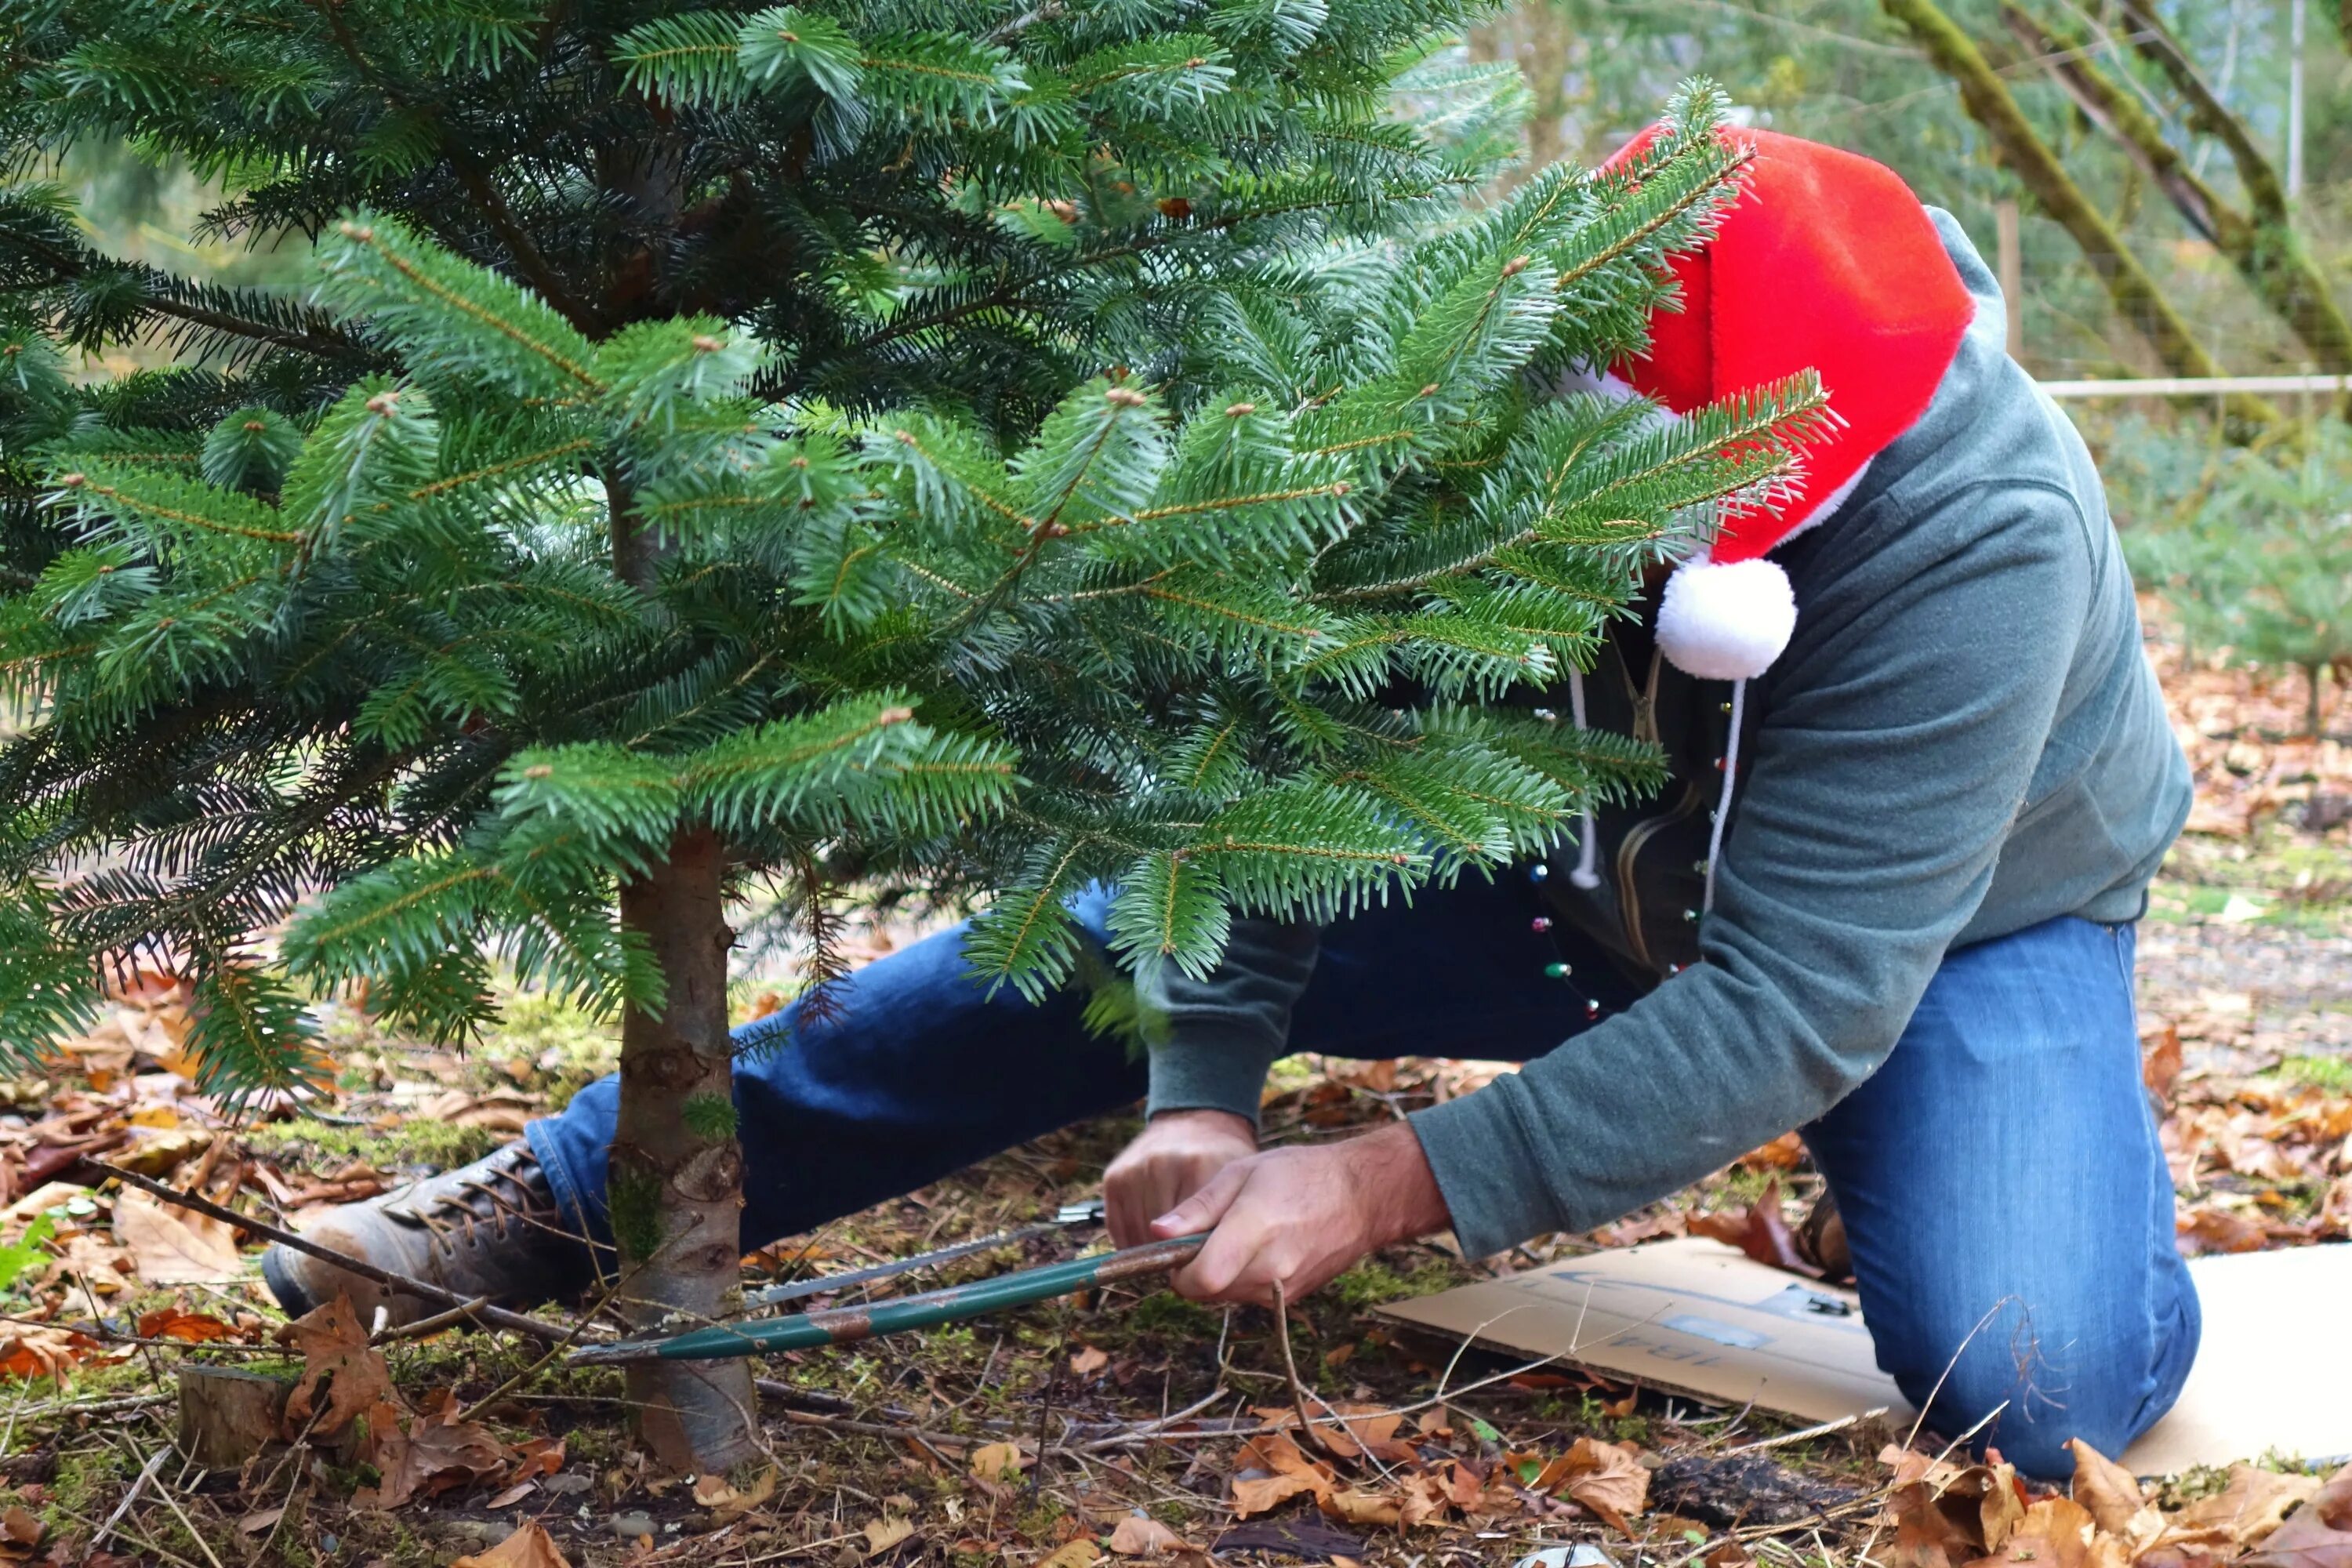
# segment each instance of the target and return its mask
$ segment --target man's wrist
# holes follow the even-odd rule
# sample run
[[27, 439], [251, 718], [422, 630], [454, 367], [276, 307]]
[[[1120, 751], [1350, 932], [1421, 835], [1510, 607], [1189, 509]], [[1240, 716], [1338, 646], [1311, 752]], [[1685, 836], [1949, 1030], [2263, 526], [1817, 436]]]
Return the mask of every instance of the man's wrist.
[[1362, 1192], [1379, 1194], [1377, 1203], [1365, 1206], [1368, 1248], [1420, 1237], [1447, 1229], [1452, 1222], [1440, 1188], [1417, 1136], [1408, 1123], [1399, 1122], [1361, 1136], [1345, 1145], [1355, 1166], [1353, 1175]]
[[1150, 1111], [1146, 1119], [1149, 1126], [1192, 1123], [1204, 1128], [1233, 1132], [1255, 1143], [1257, 1129], [1254, 1121], [1234, 1111], [1214, 1107], [1180, 1107]]

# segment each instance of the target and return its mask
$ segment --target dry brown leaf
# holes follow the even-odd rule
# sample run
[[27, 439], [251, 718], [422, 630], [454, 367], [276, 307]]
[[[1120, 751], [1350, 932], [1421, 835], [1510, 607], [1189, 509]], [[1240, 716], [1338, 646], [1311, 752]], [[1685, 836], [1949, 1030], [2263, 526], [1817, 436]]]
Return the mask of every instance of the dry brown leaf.
[[1081, 1536], [1068, 1542], [1040, 1561], [1036, 1568], [1091, 1568], [1105, 1555], [1091, 1539]]
[[534, 1479], [514, 1484], [494, 1495], [483, 1505], [488, 1511], [499, 1511], [520, 1502], [538, 1489], [538, 1482]]
[[1451, 1502], [1446, 1483], [1436, 1476], [1425, 1473], [1407, 1477], [1404, 1481], [1400, 1521], [1402, 1526], [1408, 1529], [1442, 1520]]
[[2167, 1020], [2152, 1020], [2143, 1028], [2140, 1037], [2143, 1053], [2143, 1079], [2146, 1089], [2159, 1101], [2169, 1102], [2173, 1085], [2183, 1068], [2182, 1039], [2177, 1024]]
[[1327, 1516], [1344, 1523], [1360, 1527], [1393, 1527], [1401, 1523], [1402, 1499], [1353, 1489], [1346, 1490], [1332, 1490], [1318, 1498], [1318, 1506]]
[[2037, 1568], [2090, 1568], [2090, 1550], [2096, 1525], [2087, 1509], [2069, 1499], [2059, 1498], [2042, 1500], [2024, 1510], [1996, 1552], [1977, 1561], [1979, 1566], [1996, 1564], [2033, 1564]]
[[1880, 1458], [1897, 1466], [1898, 1476], [1910, 1469], [1924, 1469], [1920, 1478], [1895, 1486], [1886, 1505], [1887, 1518], [1896, 1536], [1888, 1554], [1889, 1568], [1955, 1568], [1999, 1553], [2011, 1533], [2026, 1519], [2027, 1510], [2012, 1467], [1974, 1465], [1958, 1468], [1891, 1448]]
[[19, 1505], [12, 1504], [0, 1512], [0, 1536], [12, 1545], [29, 1547], [38, 1544], [44, 1535], [46, 1527], [41, 1521]]
[[532, 1437], [515, 1447], [515, 1463], [508, 1477], [509, 1480], [517, 1482], [545, 1475], [552, 1475], [561, 1470], [566, 1457], [565, 1440], [562, 1437]]
[[144, 1314], [136, 1320], [136, 1331], [141, 1337], [163, 1339], [194, 1343], [232, 1339], [236, 1331], [232, 1326], [217, 1317], [188, 1312], [176, 1308], [166, 1308]]
[[1806, 1260], [1780, 1210], [1779, 1178], [1769, 1180], [1753, 1205], [1746, 1212], [1727, 1211], [1689, 1217], [1689, 1233], [1709, 1237], [1734, 1246], [1759, 1262], [1806, 1278], [1820, 1279], [1822, 1271]]
[[2202, 1207], [2180, 1217], [2176, 1226], [2182, 1252], [2189, 1256], [2237, 1253], [2261, 1250], [2269, 1244], [2269, 1228], [2260, 1221], [2221, 1210]]
[[692, 1494], [697, 1503], [712, 1510], [720, 1523], [730, 1522], [767, 1501], [774, 1494], [779, 1481], [778, 1467], [771, 1463], [747, 1487], [736, 1488], [721, 1475], [705, 1475], [697, 1479]]
[[862, 1528], [866, 1542], [868, 1556], [878, 1555], [900, 1544], [915, 1533], [913, 1523], [904, 1518], [886, 1516], [870, 1521]]
[[124, 1191], [114, 1199], [114, 1226], [117, 1238], [131, 1256], [142, 1279], [151, 1286], [223, 1283], [236, 1279], [243, 1273], [233, 1226], [209, 1216], [174, 1209], [138, 1191]]
[[437, 1416], [415, 1416], [405, 1434], [398, 1428], [395, 1414], [388, 1405], [378, 1405], [370, 1413], [370, 1429], [376, 1449], [376, 1463], [383, 1479], [376, 1489], [363, 1489], [353, 1496], [355, 1507], [394, 1509], [419, 1496], [427, 1498], [487, 1479], [505, 1468], [505, 1449], [487, 1429], [471, 1422], [450, 1422]]
[[[390, 1408], [394, 1390], [383, 1353], [368, 1345], [369, 1334], [346, 1294], [279, 1329], [277, 1339], [304, 1356], [304, 1374], [288, 1399], [286, 1416], [289, 1436], [311, 1426], [320, 1385], [326, 1386], [327, 1405], [312, 1430], [317, 1436], [336, 1437], [354, 1418], [381, 1405]], [[385, 1435], [379, 1429], [373, 1433], [380, 1439]]]
[[1894, 1528], [1894, 1542], [1883, 1550], [1888, 1568], [1954, 1568], [1977, 1558], [1981, 1546], [1972, 1531], [1937, 1505], [1937, 1492], [1925, 1479], [1906, 1482], [1894, 1489], [1886, 1504], [1887, 1516]]
[[461, 1557], [452, 1563], [450, 1568], [571, 1568], [547, 1531], [534, 1520], [523, 1523], [503, 1541], [484, 1552]]
[[1196, 1551], [1183, 1538], [1164, 1523], [1143, 1516], [1129, 1514], [1118, 1520], [1108, 1543], [1110, 1552], [1123, 1556], [1152, 1556]]
[[2260, 1552], [2242, 1560], [2238, 1568], [2352, 1568], [2352, 1465], [2333, 1474], [2312, 1498], [2265, 1540]]
[[1792, 1131], [1750, 1151], [1735, 1163], [1742, 1167], [1753, 1171], [1793, 1170], [1806, 1162], [1809, 1156], [1800, 1135]]
[[1878, 1455], [1878, 1461], [1894, 1468], [1895, 1475], [1888, 1484], [1892, 1489], [1924, 1480], [1937, 1488], [1948, 1485], [1959, 1475], [1963, 1467], [1949, 1460], [1888, 1443]]
[[21, 1378], [44, 1377], [61, 1378], [69, 1367], [91, 1360], [98, 1342], [79, 1331], [55, 1328], [25, 1328], [0, 1338], [0, 1374]]
[[286, 1505], [282, 1504], [256, 1510], [240, 1518], [236, 1527], [240, 1533], [247, 1535], [257, 1535], [273, 1529], [286, 1512]]
[[996, 1485], [1010, 1477], [1017, 1477], [1020, 1470], [1033, 1462], [1015, 1443], [996, 1442], [981, 1446], [971, 1451], [968, 1460], [969, 1472], [978, 1480]]
[[1244, 1519], [1269, 1511], [1286, 1500], [1302, 1493], [1322, 1494], [1329, 1489], [1328, 1483], [1308, 1476], [1278, 1474], [1256, 1478], [1234, 1478], [1231, 1484], [1232, 1499], [1236, 1517]]
[[2076, 1438], [2068, 1444], [2076, 1466], [2070, 1490], [2074, 1500], [2087, 1509], [2101, 1531], [2116, 1539], [2128, 1560], [2147, 1548], [2162, 1534], [2167, 1524], [2159, 1510], [2145, 1500], [2138, 1480], [2131, 1472]]
[[1069, 1365], [1073, 1374], [1082, 1377], [1091, 1376], [1108, 1367], [1110, 1358], [1107, 1352], [1094, 1346], [1085, 1346], [1070, 1357]]
[[1546, 1465], [1533, 1484], [1532, 1490], [1561, 1492], [1624, 1534], [1633, 1534], [1630, 1520], [1642, 1512], [1646, 1504], [1651, 1474], [1638, 1460], [1638, 1446], [1606, 1444], [1590, 1436], [1579, 1437], [1567, 1452]]
[[2261, 1542], [2278, 1528], [2289, 1511], [2318, 1491], [2321, 1483], [2313, 1477], [2283, 1475], [2243, 1464], [2231, 1467], [2229, 1482], [2222, 1492], [2195, 1502], [2177, 1515], [2158, 1544], [2246, 1549]]

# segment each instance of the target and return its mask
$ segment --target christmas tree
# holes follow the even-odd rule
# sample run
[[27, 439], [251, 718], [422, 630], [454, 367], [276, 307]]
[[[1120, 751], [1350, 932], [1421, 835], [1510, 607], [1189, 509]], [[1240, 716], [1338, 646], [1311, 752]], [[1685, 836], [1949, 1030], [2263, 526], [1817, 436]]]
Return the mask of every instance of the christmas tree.
[[[318, 237], [310, 291], [298, 299], [212, 289], [91, 253], [52, 194], [20, 188], [0, 208], [7, 323], [0, 650], [23, 723], [5, 752], [0, 1034], [35, 1052], [77, 1024], [107, 967], [143, 962], [189, 980], [205, 1088], [226, 1099], [306, 1083], [308, 997], [363, 977], [373, 1010], [434, 1038], [462, 1039], [491, 1018], [499, 967], [620, 1013], [623, 1098], [610, 1194], [625, 1310], [644, 1328], [723, 1319], [736, 1299], [738, 1171], [725, 999], [729, 896], [753, 878], [788, 884], [820, 938], [837, 889], [911, 886], [986, 902], [969, 951], [981, 975], [1033, 990], [1066, 981], [1082, 954], [1062, 900], [1089, 880], [1115, 880], [1118, 957], [1205, 969], [1236, 910], [1330, 918], [1397, 888], [1498, 865], [1556, 840], [1586, 800], [1654, 778], [1647, 751], [1492, 703], [1580, 661], [1641, 568], [1783, 481], [1820, 406], [1805, 381], [1670, 426], [1637, 404], [1534, 395], [1543, 377], [1637, 347], [1668, 251], [1697, 243], [1738, 176], [1704, 93], [1628, 177], [1545, 174], [1489, 211], [1461, 205], [1493, 143], [1416, 131], [1391, 111], [1400, 93], [1479, 112], [1476, 75], [1433, 57], [1449, 5], [858, 5], [759, 12], [257, 3], [192, 7], [47, 5], [21, 25], [8, 122], [20, 163], [73, 136], [122, 136], [223, 178], [222, 230]], [[751, 1386], [740, 1365], [634, 1373], [646, 1437], [677, 1468], [718, 1469], [748, 1451]], [[62, 355], [145, 336], [176, 351], [177, 367], [100, 384], [68, 382]]]
[[2223, 651], [2246, 664], [2295, 667], [2305, 678], [2306, 731], [2315, 740], [2324, 735], [2327, 671], [2352, 672], [2352, 425], [2323, 416], [2300, 428], [2247, 447], [2199, 447], [2170, 428], [2139, 422], [2126, 427], [2113, 445], [2122, 504], [2137, 525], [2125, 533], [2137, 580], [2162, 596], [2190, 651]]

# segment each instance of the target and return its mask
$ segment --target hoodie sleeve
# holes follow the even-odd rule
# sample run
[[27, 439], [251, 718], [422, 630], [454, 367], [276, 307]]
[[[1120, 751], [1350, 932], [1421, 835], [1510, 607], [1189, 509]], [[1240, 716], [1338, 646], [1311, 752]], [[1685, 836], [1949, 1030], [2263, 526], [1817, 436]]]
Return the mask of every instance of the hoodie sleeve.
[[1167, 963], [1140, 973], [1136, 983], [1145, 1037], [1150, 1044], [1147, 1114], [1195, 1108], [1225, 1110], [1257, 1121], [1261, 1094], [1269, 1067], [1286, 1052], [1292, 1009], [1311, 974], [1320, 946], [1316, 926], [1244, 918], [1235, 921], [1224, 958], [1211, 974], [1197, 981]]
[[[1469, 1255], [1489, 1255], [1545, 1231], [1585, 1231], [1691, 1183], [1759, 1143], [1818, 1117], [1871, 1074], [1891, 1051], [1951, 943], [1983, 900], [2005, 837], [2027, 799], [2089, 622], [2095, 594], [2120, 595], [2111, 552], [2096, 551], [2081, 500], [2057, 483], [2018, 481], [1966, 489], [1916, 516], [1898, 516], [1893, 494], [1873, 503], [1860, 539], [1836, 541], [1843, 566], [1807, 595], [1795, 639], [1774, 668], [1699, 942], [1704, 961], [1514, 1076], [1411, 1117]], [[2137, 641], [2114, 656], [2138, 659]]]

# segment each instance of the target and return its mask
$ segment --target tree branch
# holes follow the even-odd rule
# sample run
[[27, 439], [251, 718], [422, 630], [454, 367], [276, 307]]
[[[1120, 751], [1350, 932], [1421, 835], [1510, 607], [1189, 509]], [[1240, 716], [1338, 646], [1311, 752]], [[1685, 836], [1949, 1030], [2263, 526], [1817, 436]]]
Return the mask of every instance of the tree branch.
[[2227, 258], [2262, 302], [2280, 317], [2325, 371], [2352, 373], [2352, 325], [2333, 298], [2331, 288], [2292, 233], [2284, 209], [2251, 218], [2206, 184], [2168, 139], [2161, 124], [2091, 59], [2083, 41], [2053, 28], [2016, 0], [2005, 0], [2003, 22], [2035, 51], [2088, 119], [2121, 145], [2195, 229]]
[[2129, 38], [2137, 51], [2158, 68], [2188, 103], [2187, 120], [2191, 128], [2218, 139], [2232, 157], [2256, 215], [2264, 222], [2284, 222], [2287, 208], [2284, 185], [2275, 169], [2238, 117], [2226, 108], [2171, 33], [2141, 0], [2122, 0], [2121, 8], [2130, 26]]
[[[2103, 214], [2084, 195], [2031, 124], [2011, 92], [1977, 45], [1933, 0], [1881, 0], [1883, 9], [1917, 40], [1933, 64], [1958, 85], [1966, 111], [1987, 132], [2009, 166], [2045, 212], [2067, 229], [2097, 272], [2117, 311], [2139, 331], [2168, 370], [2177, 376], [2214, 377], [2223, 372]], [[2279, 412], [2263, 399], [2241, 395], [2228, 400], [2231, 414], [2250, 424], [2267, 426], [2280, 422]]]

